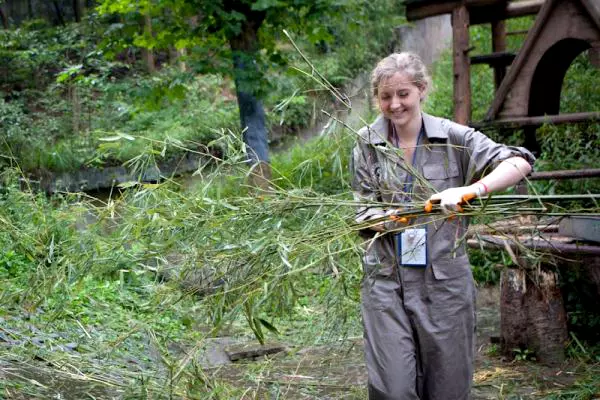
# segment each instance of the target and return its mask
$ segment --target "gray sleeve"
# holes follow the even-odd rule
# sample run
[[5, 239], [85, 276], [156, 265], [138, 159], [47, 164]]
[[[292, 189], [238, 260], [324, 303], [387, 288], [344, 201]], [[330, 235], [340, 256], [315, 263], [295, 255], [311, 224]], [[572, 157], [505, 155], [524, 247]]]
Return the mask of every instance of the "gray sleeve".
[[380, 217], [385, 215], [384, 209], [375, 203], [381, 202], [381, 197], [378, 190], [377, 180], [375, 168], [375, 162], [373, 152], [369, 150], [369, 145], [358, 143], [353, 150], [350, 166], [351, 180], [351, 184], [355, 201], [367, 204], [360, 205], [357, 209], [355, 218], [356, 222], [360, 223], [375, 217]]
[[462, 138], [461, 142], [463, 149], [462, 154], [463, 171], [465, 171], [465, 185], [482, 178], [489, 173], [502, 161], [515, 156], [524, 158], [532, 167], [536, 159], [531, 152], [525, 148], [521, 147], [509, 146], [497, 143], [482, 133], [471, 128], [464, 127], [461, 133]]

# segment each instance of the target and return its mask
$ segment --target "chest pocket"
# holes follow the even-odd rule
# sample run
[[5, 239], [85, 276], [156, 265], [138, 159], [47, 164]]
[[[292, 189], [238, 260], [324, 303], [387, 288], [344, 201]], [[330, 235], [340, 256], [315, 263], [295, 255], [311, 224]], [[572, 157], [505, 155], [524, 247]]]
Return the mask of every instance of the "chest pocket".
[[451, 187], [462, 186], [462, 182], [460, 180], [459, 168], [457, 162], [450, 162], [446, 163], [423, 165], [423, 176], [434, 186], [437, 191], [441, 191]]

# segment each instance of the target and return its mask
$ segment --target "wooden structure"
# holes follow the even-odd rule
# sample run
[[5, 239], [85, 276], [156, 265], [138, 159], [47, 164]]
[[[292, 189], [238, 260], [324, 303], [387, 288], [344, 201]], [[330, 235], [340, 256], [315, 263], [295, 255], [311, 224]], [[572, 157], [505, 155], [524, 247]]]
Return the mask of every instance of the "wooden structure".
[[[573, 114], [559, 114], [560, 94], [565, 75], [573, 60], [581, 53], [588, 50], [593, 64], [600, 67], [600, 0], [406, 0], [406, 15], [409, 20], [450, 13], [452, 17], [454, 90], [454, 120], [462, 124], [495, 126], [524, 129], [527, 147], [534, 152], [539, 149], [535, 136], [536, 127], [546, 122], [565, 123], [600, 120], [600, 111], [596, 110]], [[557, 284], [556, 266], [557, 255], [580, 256], [582, 265], [595, 266], [592, 270], [600, 270], [600, 244], [582, 244], [570, 237], [545, 235], [527, 238], [511, 235], [515, 241], [507, 241], [505, 236], [495, 237], [488, 235], [487, 239], [470, 241], [472, 246], [506, 249], [521, 268], [504, 270], [501, 282], [501, 336], [504, 352], [510, 354], [516, 346], [535, 350], [540, 361], [551, 364], [564, 360], [564, 345], [567, 338], [567, 320], [561, 292]], [[487, 64], [494, 69], [496, 94], [483, 122], [472, 124], [471, 116], [470, 64]], [[517, 54], [507, 53], [505, 19], [536, 14], [535, 22], [528, 32], [522, 47]], [[493, 54], [470, 57], [469, 25], [491, 23]], [[547, 172], [538, 179], [554, 179], [598, 176], [599, 170]], [[524, 246], [550, 255], [549, 262], [543, 261], [534, 266], [518, 253]], [[600, 278], [596, 282], [600, 294]]]
[[[454, 118], [458, 123], [469, 124], [471, 119], [470, 64], [485, 63], [494, 68], [495, 83], [497, 89], [494, 99], [485, 119], [486, 124], [517, 127], [540, 125], [545, 122], [562, 123], [600, 119], [600, 112], [594, 111], [583, 113], [559, 115], [560, 95], [563, 80], [568, 68], [577, 55], [591, 48], [591, 59], [600, 65], [600, 0], [529, 0], [519, 1], [497, 0], [464, 0], [460, 1], [406, 0], [407, 19], [412, 20], [447, 13], [452, 13], [453, 35], [454, 97]], [[516, 55], [506, 52], [506, 40], [505, 19], [537, 13], [535, 23], [528, 33], [522, 48]], [[471, 24], [491, 23], [493, 54], [469, 57], [470, 50], [468, 29]], [[530, 131], [528, 144], [535, 148], [535, 131]]]

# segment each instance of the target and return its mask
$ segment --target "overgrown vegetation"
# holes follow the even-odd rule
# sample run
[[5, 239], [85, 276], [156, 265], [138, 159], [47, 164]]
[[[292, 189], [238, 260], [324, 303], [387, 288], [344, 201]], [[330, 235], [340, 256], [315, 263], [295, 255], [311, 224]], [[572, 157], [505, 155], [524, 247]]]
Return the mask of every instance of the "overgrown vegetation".
[[[0, 31], [0, 58], [3, 66], [0, 70], [0, 121], [6, 130], [1, 146], [4, 165], [8, 164], [7, 155], [25, 171], [70, 171], [89, 166], [119, 165], [151, 147], [147, 142], [129, 142], [115, 146], [100, 139], [122, 133], [163, 141], [177, 140], [194, 149], [215, 139], [223, 128], [239, 133], [239, 120], [234, 83], [227, 73], [230, 68], [227, 63], [205, 65], [211, 58], [201, 42], [185, 42], [189, 47], [187, 55], [169, 60], [169, 48], [156, 50], [160, 70], [150, 75], [144, 69], [137, 41], [127, 40], [132, 22], [121, 24], [91, 11], [82, 23], [55, 28], [42, 20], [29, 21], [17, 29]], [[323, 72], [336, 84], [348, 83], [357, 72], [367, 69], [386, 49], [390, 27], [402, 21], [399, 11], [386, 2], [378, 1], [356, 8], [354, 14], [344, 14], [322, 20], [320, 30], [307, 37], [298, 32], [299, 42]], [[263, 91], [270, 130], [276, 134], [273, 139], [278, 140], [308, 126], [320, 117], [319, 110], [328, 97], [308, 86], [289, 66], [297, 61], [298, 57], [281, 33], [273, 32], [269, 31], [277, 60], [264, 63], [264, 72], [269, 78]], [[181, 152], [170, 148], [167, 158]]]
[[[9, 345], [0, 354], [0, 388], [6, 397], [52, 397], [66, 384], [76, 396], [85, 393], [92, 397], [225, 399], [267, 395], [283, 397], [290, 384], [285, 375], [268, 374], [272, 364], [242, 365], [242, 372], [224, 368], [224, 374], [203, 364], [204, 350], [215, 336], [224, 335], [243, 339], [280, 340], [290, 344], [328, 344], [361, 334], [358, 307], [358, 288], [361, 275], [357, 237], [353, 231], [347, 164], [354, 137], [341, 127], [273, 158], [273, 193], [260, 193], [247, 186], [247, 170], [237, 131], [236, 106], [231, 81], [218, 74], [195, 76], [167, 68], [150, 78], [126, 62], [106, 60], [85, 50], [85, 63], [74, 57], [63, 64], [51, 64], [65, 55], [54, 55], [38, 67], [41, 79], [48, 79], [45, 91], [30, 87], [8, 93], [0, 110], [12, 153], [3, 153], [5, 162], [26, 169], [69, 169], [87, 165], [102, 166], [142, 155], [145, 164], [186, 147], [191, 151], [204, 151], [207, 144], [224, 156], [198, 170], [192, 187], [172, 178], [157, 184], [134, 183], [128, 189], [116, 190], [101, 201], [82, 194], [56, 194], [51, 197], [22, 189], [20, 169], [4, 168], [0, 200], [0, 273], [3, 289], [0, 295], [0, 342]], [[574, 140], [567, 149], [562, 128], [546, 126], [540, 165], [547, 169], [582, 167], [596, 159], [598, 135], [594, 128], [567, 131]], [[283, 70], [273, 73], [275, 88], [267, 104], [282, 111], [286, 130], [309, 124], [313, 83]], [[318, 68], [339, 85], [374, 57], [377, 51], [354, 37], [340, 36], [337, 50], [312, 55]], [[541, 396], [561, 398], [592, 398], [597, 392], [598, 352], [575, 339], [570, 352], [586, 366], [572, 369], [583, 378], [564, 390], [539, 383]], [[437, 90], [431, 95], [427, 109], [438, 115], [451, 116], [449, 53], [434, 66]], [[512, 261], [501, 253], [479, 252], [472, 257], [475, 278], [482, 284], [497, 283], [500, 268]], [[563, 184], [534, 184], [539, 193], [578, 193], [596, 191], [593, 180]], [[593, 76], [584, 55], [577, 60], [566, 82], [576, 81], [577, 93]], [[491, 74], [482, 70], [481, 85], [474, 91], [478, 111], [490, 102]], [[343, 385], [337, 394], [365, 398], [364, 387]], [[74, 135], [74, 97], [80, 104], [79, 135]], [[568, 90], [565, 108], [580, 100]], [[318, 388], [309, 386], [306, 396], [324, 396]], [[385, 46], [383, 29], [376, 37], [379, 50]], [[46, 35], [40, 51], [50, 47], [53, 35]], [[285, 53], [292, 64], [304, 68], [291, 53]], [[297, 90], [297, 94], [283, 107], [275, 107]], [[498, 396], [510, 396], [504, 382]], [[38, 23], [46, 33], [61, 31]], [[279, 124], [281, 115], [272, 114], [273, 124]], [[599, 101], [591, 91], [585, 101]], [[299, 378], [300, 361], [291, 379]], [[97, 60], [98, 70], [86, 66]], [[472, 32], [478, 44], [479, 27]], [[519, 141], [518, 134], [503, 141]]]

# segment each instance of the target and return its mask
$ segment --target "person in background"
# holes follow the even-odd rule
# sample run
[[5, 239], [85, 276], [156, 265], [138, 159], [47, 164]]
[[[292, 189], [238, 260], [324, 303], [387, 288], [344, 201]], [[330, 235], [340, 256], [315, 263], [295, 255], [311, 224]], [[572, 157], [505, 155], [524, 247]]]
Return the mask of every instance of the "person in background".
[[404, 52], [390, 55], [379, 62], [372, 73], [372, 89], [381, 113], [372, 124], [360, 130], [351, 161], [352, 187], [355, 199], [361, 202], [355, 219], [366, 227], [360, 234], [365, 238], [363, 261], [364, 276], [361, 288], [361, 306], [370, 399], [425, 400], [457, 400], [470, 398], [474, 356], [475, 314], [475, 287], [463, 239], [467, 229], [467, 219], [458, 215], [451, 218], [444, 214], [427, 214], [403, 223], [392, 217], [397, 209], [384, 205], [406, 203], [407, 207], [428, 202], [439, 203], [445, 213], [457, 213], [465, 199], [478, 197], [513, 186], [531, 172], [535, 158], [527, 149], [499, 144], [472, 128], [424, 113], [421, 106], [433, 84], [421, 59], [415, 54]]

